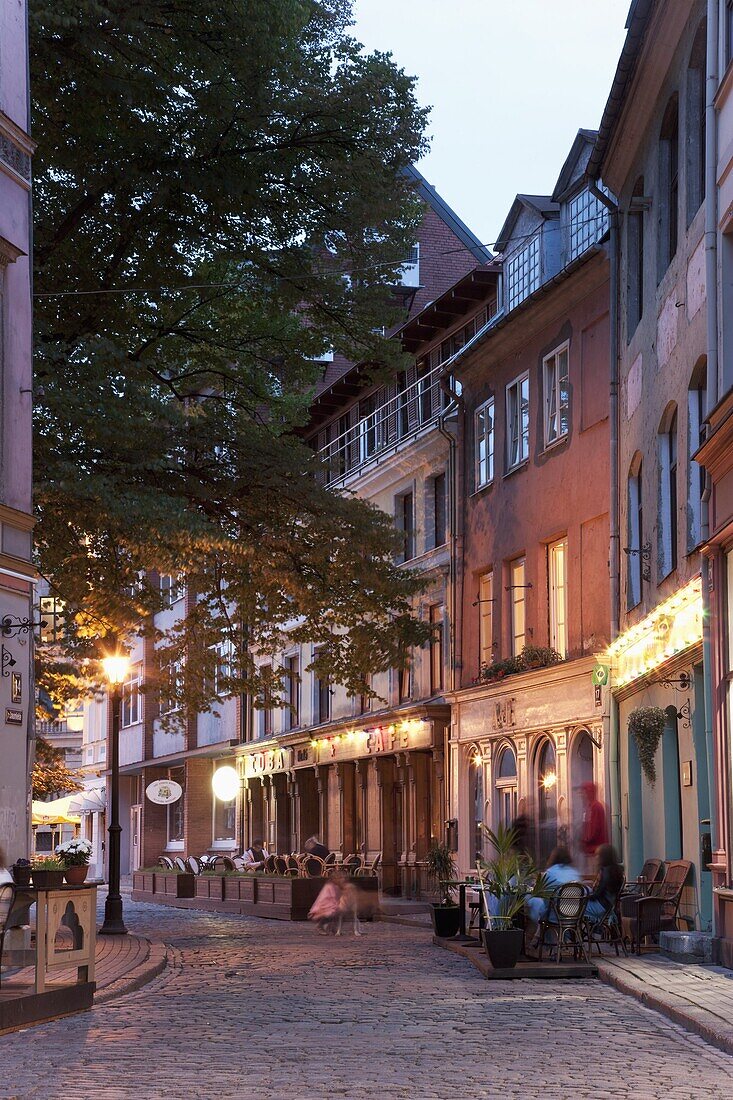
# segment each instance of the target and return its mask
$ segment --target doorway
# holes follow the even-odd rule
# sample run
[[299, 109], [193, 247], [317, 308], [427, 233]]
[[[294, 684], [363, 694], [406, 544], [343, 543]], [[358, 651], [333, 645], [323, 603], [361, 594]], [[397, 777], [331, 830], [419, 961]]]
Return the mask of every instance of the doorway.
[[130, 856], [129, 858], [131, 874], [139, 869], [141, 865], [141, 832], [142, 806], [138, 804], [130, 806]]

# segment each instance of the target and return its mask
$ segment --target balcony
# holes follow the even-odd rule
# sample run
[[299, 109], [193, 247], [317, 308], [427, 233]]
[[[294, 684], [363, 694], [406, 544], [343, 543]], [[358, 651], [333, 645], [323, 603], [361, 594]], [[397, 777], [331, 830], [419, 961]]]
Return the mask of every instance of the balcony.
[[334, 485], [366, 466], [372, 464], [387, 452], [394, 451], [403, 443], [437, 421], [448, 402], [440, 386], [440, 376], [444, 367], [441, 363], [408, 385], [405, 376], [390, 389], [394, 395], [372, 407], [374, 397], [361, 402], [352, 412], [352, 425], [337, 435], [317, 452], [323, 463], [325, 484]]

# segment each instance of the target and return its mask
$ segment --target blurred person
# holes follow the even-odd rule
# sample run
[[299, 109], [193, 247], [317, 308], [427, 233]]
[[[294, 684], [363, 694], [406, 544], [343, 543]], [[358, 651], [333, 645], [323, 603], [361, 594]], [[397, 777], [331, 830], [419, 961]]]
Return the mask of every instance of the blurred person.
[[580, 847], [586, 862], [586, 866], [590, 869], [593, 865], [596, 854], [602, 845], [607, 845], [609, 841], [606, 807], [597, 797], [597, 785], [593, 782], [587, 782], [582, 784], [580, 788], [584, 806], [583, 816], [580, 835]]
[[321, 843], [317, 835], [313, 835], [306, 840], [304, 847], [305, 852], [319, 857], [325, 860], [329, 854], [329, 849]]
[[[573, 863], [571, 854], [566, 846], [557, 846], [549, 856], [544, 876], [549, 889], [552, 893], [559, 887], [568, 883], [580, 881], [581, 873]], [[525, 900], [525, 911], [529, 919], [537, 924], [546, 917], [549, 910], [549, 898], [529, 896]], [[536, 931], [528, 946], [535, 948], [539, 945], [539, 939]]]
[[589, 893], [584, 916], [593, 921], [599, 920], [608, 909], [614, 905], [623, 885], [624, 877], [623, 869], [619, 862], [617, 853], [611, 844], [602, 844], [597, 851], [597, 864], [598, 876], [595, 884]]
[[341, 901], [347, 879], [341, 872], [336, 872], [326, 882], [319, 893], [308, 914], [308, 919], [312, 920], [317, 924], [319, 934], [324, 935], [340, 930], [340, 922], [345, 912], [341, 907]]
[[270, 853], [265, 848], [261, 839], [255, 839], [250, 848], [243, 853], [244, 869], [247, 871], [257, 871], [263, 869]]

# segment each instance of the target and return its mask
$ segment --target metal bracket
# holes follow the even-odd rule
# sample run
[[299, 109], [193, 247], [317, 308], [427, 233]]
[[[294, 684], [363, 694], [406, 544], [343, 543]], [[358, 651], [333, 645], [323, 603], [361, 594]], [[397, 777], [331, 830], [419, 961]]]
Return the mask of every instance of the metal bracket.
[[14, 634], [26, 633], [27, 634], [37, 627], [45, 627], [48, 625], [46, 620], [42, 620], [35, 624], [31, 618], [23, 619], [14, 616], [6, 615], [0, 621], [0, 634], [5, 637], [10, 637]]
[[10, 669], [16, 665], [16, 661], [10, 652], [6, 649], [4, 645], [0, 645], [0, 666], [2, 670], [2, 677], [10, 677]]

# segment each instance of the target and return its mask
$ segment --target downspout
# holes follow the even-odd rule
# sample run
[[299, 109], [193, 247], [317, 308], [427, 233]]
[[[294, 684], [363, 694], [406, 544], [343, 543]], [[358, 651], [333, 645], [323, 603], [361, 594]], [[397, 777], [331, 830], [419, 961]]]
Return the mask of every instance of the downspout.
[[[615, 640], [619, 632], [620, 600], [620, 550], [618, 461], [619, 457], [619, 256], [618, 228], [619, 216], [618, 204], [597, 186], [596, 181], [591, 179], [588, 190], [609, 210], [610, 312], [609, 357], [609, 448], [610, 470], [609, 534], [610, 611], [610, 643]], [[621, 796], [619, 753], [619, 707], [613, 692], [609, 692], [609, 790], [612, 842], [618, 851], [622, 851]]]
[[[706, 89], [705, 112], [705, 231], [704, 236], [706, 291], [706, 333], [707, 337], [706, 418], [718, 402], [718, 361], [717, 238], [718, 207], [717, 194], [717, 144], [715, 98], [718, 86], [718, 0], [707, 0]], [[710, 816], [711, 848], [714, 852], [718, 846], [717, 798], [715, 783], [715, 743], [713, 731], [713, 671], [710, 621], [711, 617], [710, 594], [711, 562], [704, 552], [701, 556], [701, 571], [703, 614], [703, 662], [704, 730], [707, 758], [707, 776], [711, 811]], [[705, 486], [701, 502], [701, 542], [706, 545], [710, 535], [709, 504], [711, 492], [710, 473], [706, 471]], [[716, 910], [712, 906], [713, 937], [716, 933]]]

